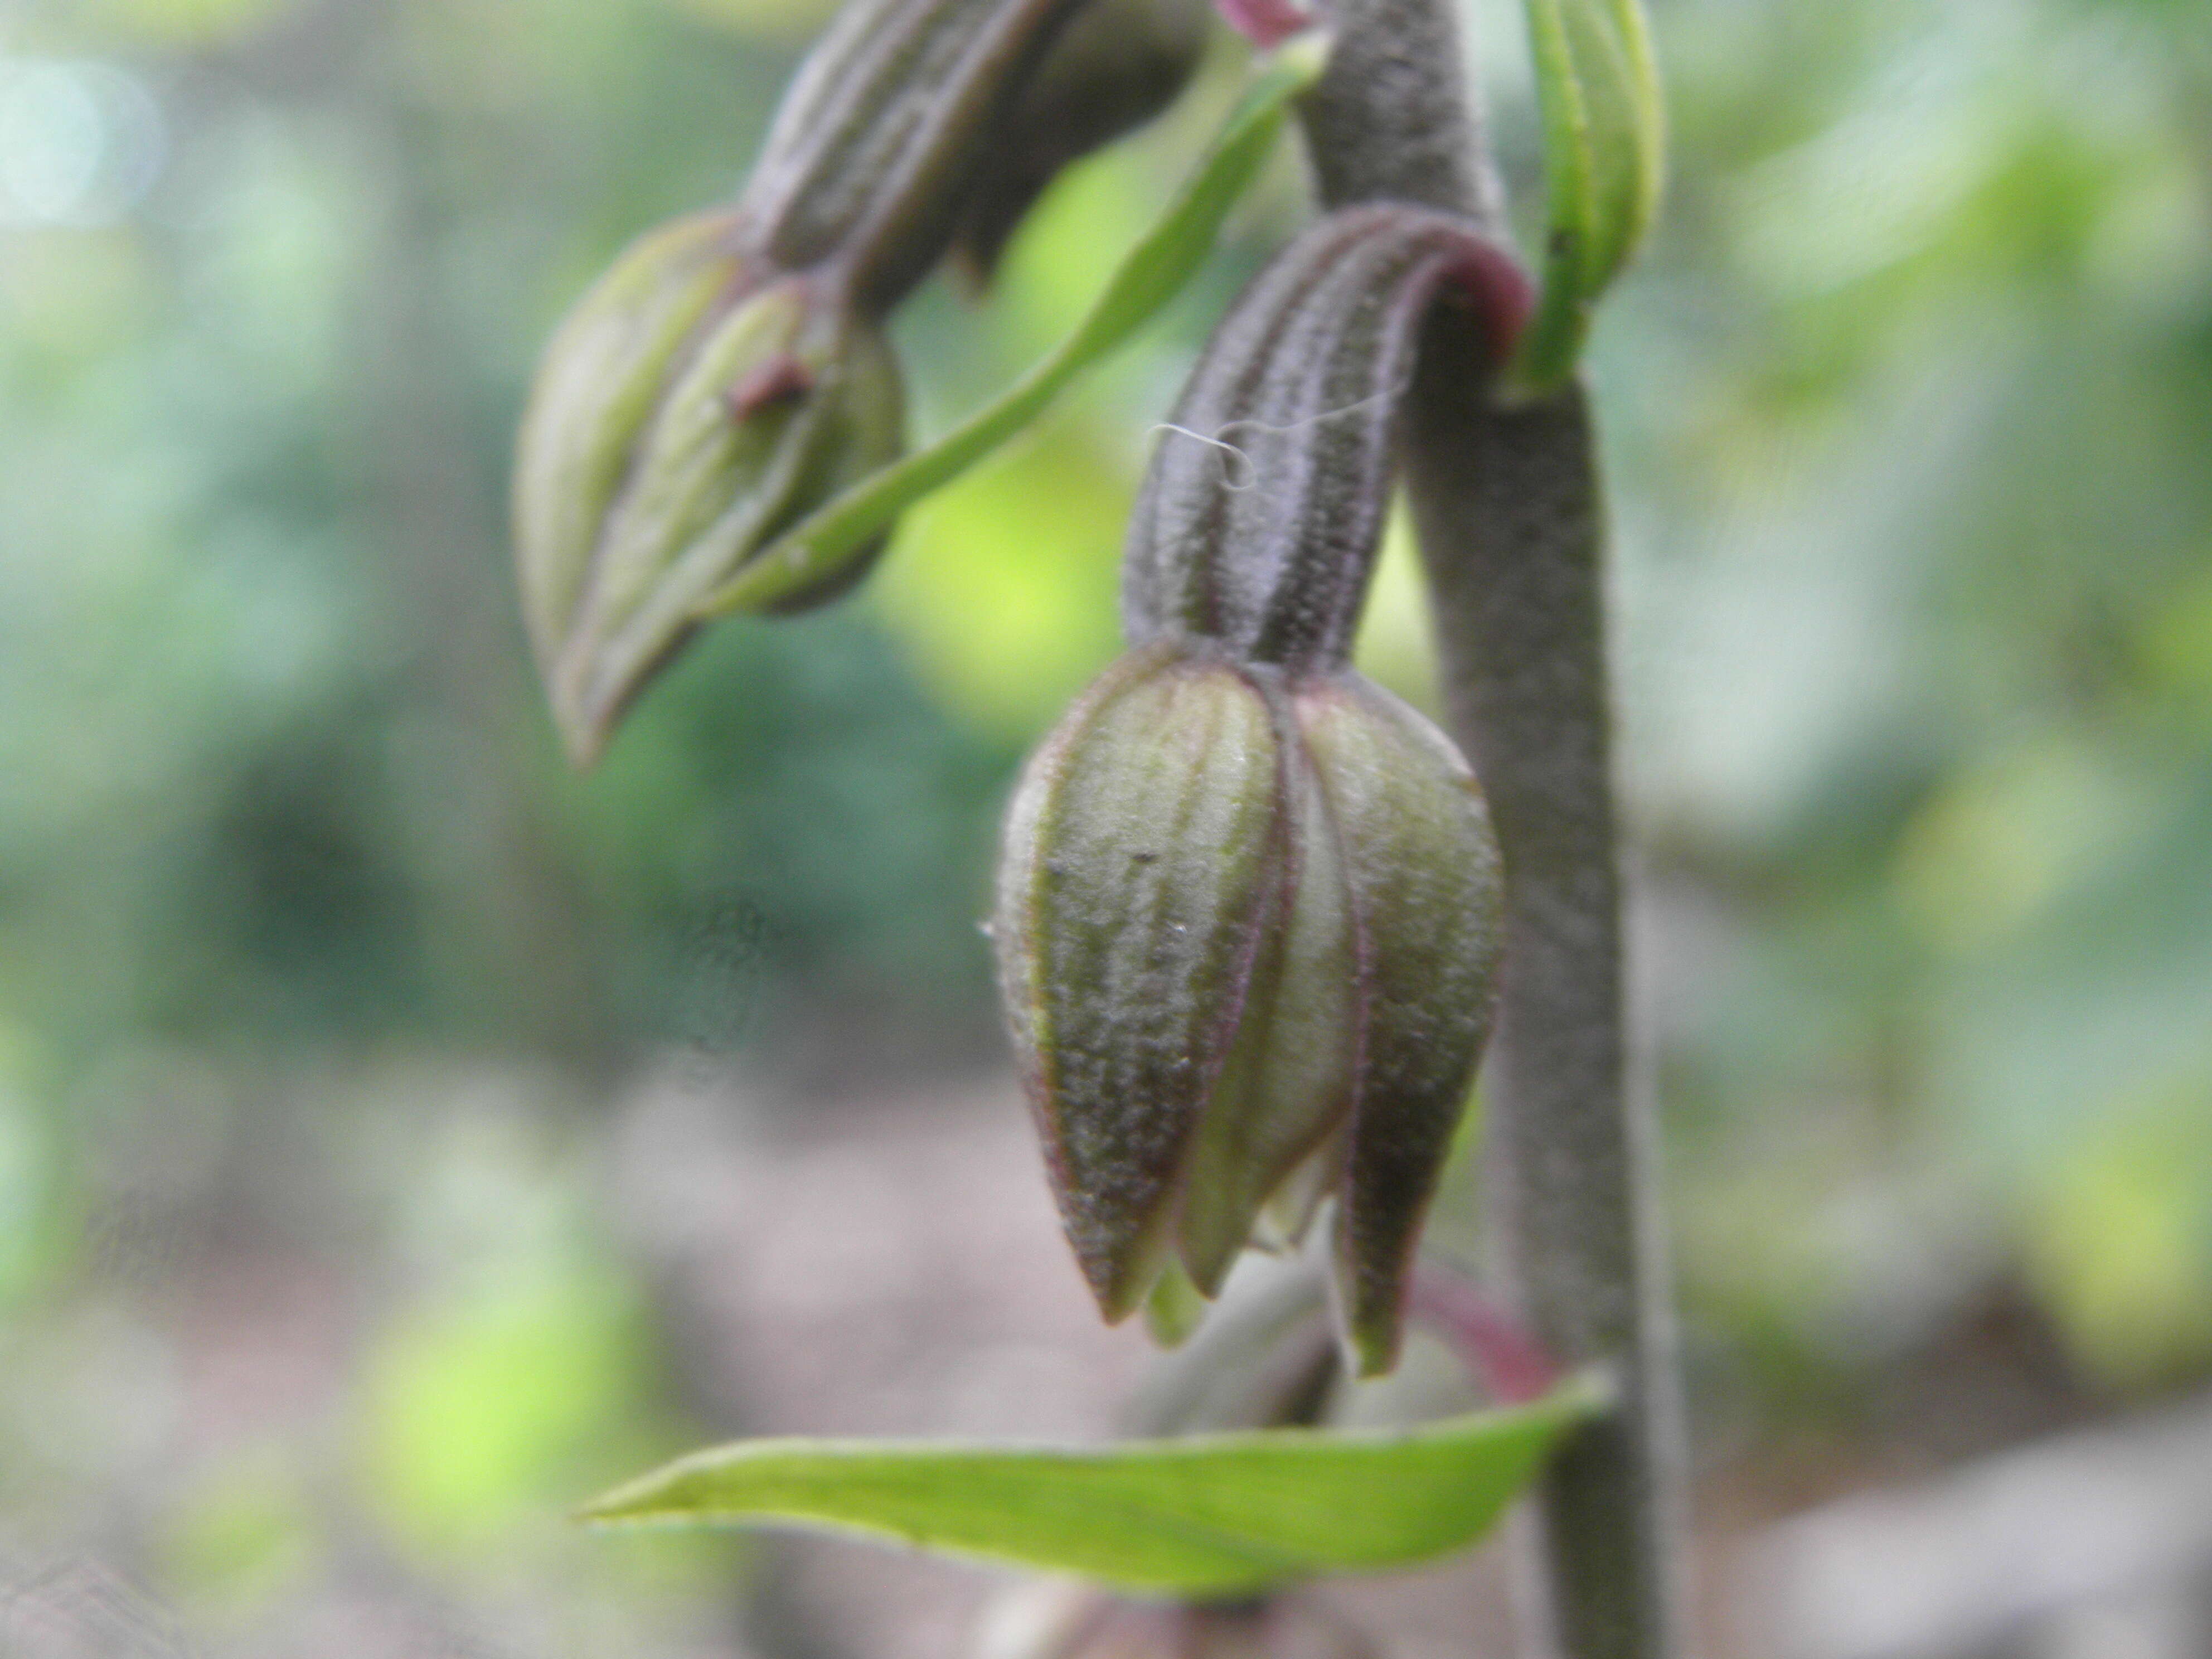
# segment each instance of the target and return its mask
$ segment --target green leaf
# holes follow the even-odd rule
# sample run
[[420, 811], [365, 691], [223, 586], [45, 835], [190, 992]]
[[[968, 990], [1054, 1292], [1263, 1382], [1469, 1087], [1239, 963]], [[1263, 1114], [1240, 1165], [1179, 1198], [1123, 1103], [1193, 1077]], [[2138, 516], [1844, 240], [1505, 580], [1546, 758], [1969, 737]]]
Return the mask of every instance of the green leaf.
[[594, 1502], [582, 1513], [592, 1522], [687, 1527], [782, 1525], [865, 1534], [950, 1553], [1083, 1576], [1122, 1590], [1200, 1598], [1236, 1595], [1315, 1574], [1395, 1567], [1447, 1553], [1479, 1538], [1531, 1477], [1561, 1431], [1606, 1408], [1605, 1390], [1584, 1378], [1530, 1406], [1469, 1414], [1401, 1431], [1270, 1429], [1082, 1448], [1015, 1448], [970, 1444], [787, 1439], [744, 1442], [689, 1456]]
[[1527, 0], [1544, 125], [1549, 211], [1541, 307], [1523, 340], [1515, 379], [1533, 392], [1553, 388], [1571, 375], [1582, 349], [1595, 302], [1630, 258], [1652, 222], [1663, 182], [1664, 114], [1642, 0]]
[[1316, 82], [1326, 66], [1328, 41], [1316, 32], [1285, 42], [1268, 57], [1203, 158], [1161, 217], [1123, 258], [1091, 310], [1072, 334], [1008, 390], [933, 444], [863, 478], [757, 555], [696, 608], [699, 618], [766, 607], [820, 579], [866, 547], [908, 507], [961, 474], [1027, 427], [1081, 374], [1115, 350], [1178, 294], [1210, 254], [1220, 226], [1265, 163], [1293, 98]]

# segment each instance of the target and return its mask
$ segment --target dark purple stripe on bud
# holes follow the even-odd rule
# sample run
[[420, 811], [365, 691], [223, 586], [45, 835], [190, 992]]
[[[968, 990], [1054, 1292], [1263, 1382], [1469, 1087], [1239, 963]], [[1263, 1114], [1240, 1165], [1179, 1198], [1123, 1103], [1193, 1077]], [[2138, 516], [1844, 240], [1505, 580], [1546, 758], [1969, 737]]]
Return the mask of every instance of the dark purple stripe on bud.
[[1063, 167], [1153, 117], [1175, 100], [1198, 69], [1207, 45], [1211, 12], [1206, 0], [1091, 0], [1066, 27], [975, 161], [975, 176], [963, 214], [955, 252], [970, 276], [988, 282], [1006, 243], [1034, 203]]
[[1380, 544], [1397, 462], [1398, 416], [1429, 308], [1446, 296], [1475, 307], [1486, 325], [1490, 360], [1468, 365], [1470, 375], [1488, 376], [1506, 359], [1530, 309], [1531, 288], [1512, 258], [1457, 217], [1395, 203], [1345, 210], [1316, 223], [1255, 279], [1214, 335], [1159, 443], [1132, 523], [1125, 562], [1124, 620], [1133, 645], [1170, 636], [1221, 641], [1239, 659], [1324, 672], [1345, 664]]
[[1062, 27], [1091, 0], [861, 0], [845, 8], [813, 51], [783, 105], [740, 204], [764, 257], [787, 270], [837, 263], [863, 309], [888, 309], [934, 265], [953, 240], [986, 145]]

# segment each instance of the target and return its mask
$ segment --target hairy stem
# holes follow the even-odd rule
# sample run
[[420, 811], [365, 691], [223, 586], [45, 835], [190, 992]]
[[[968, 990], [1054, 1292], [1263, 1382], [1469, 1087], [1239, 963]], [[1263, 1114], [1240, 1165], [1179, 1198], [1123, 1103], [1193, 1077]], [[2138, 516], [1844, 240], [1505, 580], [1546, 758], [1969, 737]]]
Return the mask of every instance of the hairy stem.
[[[1431, 588], [1451, 726], [1487, 792], [1506, 861], [1509, 915], [1504, 984], [1488, 1077], [1505, 1268], [1537, 1338], [1562, 1362], [1610, 1365], [1621, 1389], [1621, 1409], [1572, 1440], [1552, 1464], [1541, 1495], [1528, 1648], [1571, 1659], [1672, 1659], [1680, 1653], [1680, 1436], [1650, 1102], [1629, 1083], [1623, 1002], [1620, 858], [1612, 787], [1602, 592], [1603, 524], [1593, 432], [1579, 386], [1530, 407], [1504, 407], [1465, 368], [1483, 360], [1465, 320], [1443, 311], [1432, 323], [1406, 428], [1413, 501]], [[1317, 179], [1328, 205], [1393, 198], [1462, 212], [1495, 229], [1500, 203], [1465, 80], [1451, 0], [1335, 0], [1338, 45], [1329, 74], [1309, 100], [1305, 127]]]
[[1504, 410], [1469, 395], [1444, 350], [1432, 354], [1411, 438], [1415, 507], [1437, 613], [1451, 721], [1487, 792], [1507, 863], [1509, 908], [1504, 988], [1488, 1077], [1507, 1267], [1538, 1339], [1556, 1357], [1612, 1364], [1622, 1387], [1621, 1409], [1563, 1448], [1542, 1492], [1545, 1595], [1537, 1617], [1568, 1659], [1661, 1659], [1677, 1651], [1675, 1564], [1682, 1537], [1678, 1419], [1650, 1102], [1628, 1085], [1623, 1011], [1618, 848], [1611, 792], [1602, 617], [1602, 524], [1587, 404], [1578, 386], [1530, 407]]
[[1304, 101], [1303, 112], [1310, 154], [1323, 200], [1333, 208], [1378, 198], [1408, 201], [1468, 216], [1487, 234], [1503, 236], [1503, 201], [1476, 106], [1467, 95], [1455, 11], [1449, 0], [1332, 0], [1328, 15], [1336, 36], [1327, 74]]

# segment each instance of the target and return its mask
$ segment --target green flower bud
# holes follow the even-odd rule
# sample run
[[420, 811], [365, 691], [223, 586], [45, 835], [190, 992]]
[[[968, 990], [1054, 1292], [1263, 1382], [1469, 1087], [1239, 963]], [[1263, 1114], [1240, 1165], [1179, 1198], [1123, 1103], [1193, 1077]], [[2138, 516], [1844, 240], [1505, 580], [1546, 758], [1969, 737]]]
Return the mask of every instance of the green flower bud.
[[1500, 861], [1480, 790], [1455, 750], [1420, 716], [1348, 669], [1298, 672], [1170, 641], [1130, 653], [1094, 685], [1030, 762], [1009, 816], [993, 931], [1013, 1033], [1068, 1235], [1104, 1314], [1117, 1321], [1180, 1276], [1211, 1297], [1247, 1242], [1298, 1238], [1324, 1198], [1333, 1200], [1333, 1265], [1341, 1331], [1359, 1370], [1372, 1375], [1394, 1364], [1413, 1249], [1486, 1038], [1502, 934]]
[[[950, 247], [973, 201], [1007, 202], [994, 187], [1024, 121], [1042, 118], [1024, 96], [1040, 69], [1060, 64], [1050, 85], [1089, 101], [1062, 123], [1048, 165], [1031, 147], [1020, 173], [1030, 195], [1054, 167], [1153, 110], [1169, 94], [1153, 52], [1070, 80], [1066, 64], [1092, 62], [1097, 40], [1054, 58], [1054, 46], [1088, 6], [1187, 9], [1197, 0], [851, 0], [807, 58], [738, 204], [651, 233], [629, 250], [562, 325], [540, 368], [520, 434], [514, 506], [525, 611], [559, 728], [580, 763], [598, 754], [624, 707], [700, 624], [702, 611], [769, 543], [902, 453], [903, 391], [881, 319]], [[763, 609], [801, 610], [837, 596], [860, 579], [884, 546], [867, 546]]]
[[1138, 503], [1125, 559], [1125, 617], [1133, 649], [1088, 692], [1030, 762], [1009, 814], [994, 927], [1005, 999], [1068, 1234], [1104, 1312], [1117, 1320], [1150, 1298], [1156, 1335], [1188, 1328], [1195, 1297], [1212, 1297], [1244, 1244], [1295, 1242], [1328, 1200], [1339, 1332], [1364, 1375], [1394, 1364], [1417, 1237], [1486, 1037], [1503, 934], [1500, 859], [1480, 788], [1455, 749], [1423, 718], [1352, 671], [1348, 652], [1373, 567], [1396, 459], [1396, 415], [1429, 309], [1442, 296], [1479, 308], [1502, 362], [1526, 311], [1526, 286], [1509, 258], [1461, 221], [1408, 205], [1384, 204], [1331, 215], [1278, 257], [1233, 307], [1199, 362]]
[[[518, 557], [526, 616], [560, 728], [580, 762], [594, 756], [625, 703], [697, 625], [695, 606], [757, 551], [846, 484], [896, 458], [902, 446], [902, 394], [896, 362], [878, 325], [848, 308], [830, 283], [781, 271], [747, 252], [741, 219], [720, 214], [690, 218], [647, 235], [623, 255], [562, 325], [542, 363], [522, 428], [514, 487]], [[798, 595], [785, 609], [821, 602], [859, 578], [866, 558], [842, 568], [831, 585]]]

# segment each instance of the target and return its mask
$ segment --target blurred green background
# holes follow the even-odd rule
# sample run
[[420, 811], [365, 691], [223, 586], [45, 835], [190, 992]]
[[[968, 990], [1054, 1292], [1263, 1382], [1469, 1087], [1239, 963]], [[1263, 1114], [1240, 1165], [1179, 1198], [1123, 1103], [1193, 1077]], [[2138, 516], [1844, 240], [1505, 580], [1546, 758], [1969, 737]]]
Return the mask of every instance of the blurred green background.
[[[637, 1551], [571, 1535], [562, 1505], [698, 1435], [703, 1407], [653, 1273], [609, 1220], [602, 1164], [620, 1100], [659, 1065], [742, 1073], [781, 1106], [990, 1074], [1001, 1062], [979, 917], [1000, 802], [1024, 746], [1117, 646], [1114, 560], [1134, 477], [1206, 322], [1305, 210], [1288, 153], [1197, 291], [1028, 442], [917, 512], [863, 598], [803, 622], [716, 630], [647, 699], [595, 776], [567, 774], [537, 698], [506, 565], [504, 471], [522, 386], [557, 315], [632, 234], [734, 188], [821, 0], [0, 0], [0, 1595], [86, 1550], [120, 1565], [72, 1594], [146, 1643], [334, 1652], [270, 1622], [362, 1559], [500, 1651], [703, 1653], [744, 1561], [728, 1549]], [[1626, 767], [1640, 836], [1639, 983], [1668, 1116], [1674, 1219], [1708, 1476], [1759, 1510], [1878, 1470], [1934, 1462], [2212, 1376], [2212, 19], [2196, 0], [1657, 0], [1675, 126], [1674, 189], [1658, 241], [1602, 320], [1594, 353], [1613, 459]], [[899, 320], [921, 425], [939, 428], [1058, 337], [1234, 88], [1241, 54], [1224, 40], [1209, 77], [1169, 118], [1061, 181], [984, 300], [939, 278]], [[1471, 11], [1520, 205], [1539, 207], [1518, 9], [1485, 0]], [[1370, 619], [1364, 659], [1411, 696], [1428, 697], [1420, 599], [1398, 548]]]

